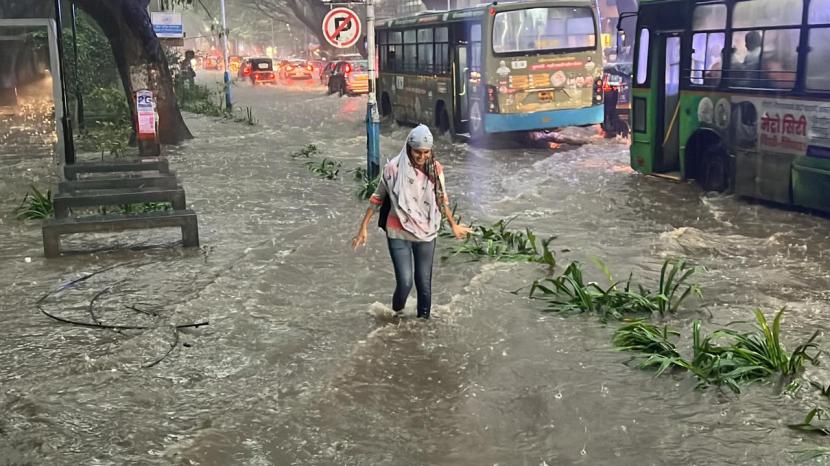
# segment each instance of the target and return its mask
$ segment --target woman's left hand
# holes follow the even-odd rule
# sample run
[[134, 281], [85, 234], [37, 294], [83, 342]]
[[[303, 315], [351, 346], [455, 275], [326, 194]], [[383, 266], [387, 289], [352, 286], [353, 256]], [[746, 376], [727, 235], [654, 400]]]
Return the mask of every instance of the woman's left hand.
[[452, 226], [452, 231], [454, 235], [457, 239], [462, 240], [466, 238], [468, 234], [473, 233], [473, 229], [467, 226], [457, 224]]

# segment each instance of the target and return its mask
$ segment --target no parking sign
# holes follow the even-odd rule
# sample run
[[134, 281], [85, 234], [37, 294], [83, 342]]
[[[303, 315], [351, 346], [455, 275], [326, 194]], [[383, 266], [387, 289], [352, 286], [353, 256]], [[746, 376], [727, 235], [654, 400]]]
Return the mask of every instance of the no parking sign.
[[339, 7], [331, 10], [323, 19], [322, 29], [327, 42], [333, 46], [339, 48], [348, 48], [354, 46], [361, 37], [362, 27], [359, 17], [353, 10], [347, 8]]

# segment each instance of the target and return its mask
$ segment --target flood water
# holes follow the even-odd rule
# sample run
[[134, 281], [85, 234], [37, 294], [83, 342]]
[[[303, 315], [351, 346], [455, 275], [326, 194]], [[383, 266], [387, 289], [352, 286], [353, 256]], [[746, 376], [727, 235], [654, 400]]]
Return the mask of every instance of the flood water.
[[[827, 444], [787, 428], [822, 400], [809, 389], [787, 396], [770, 384], [748, 385], [739, 396], [715, 387], [697, 391], [695, 379], [682, 373], [659, 377], [626, 364], [630, 357], [613, 349], [610, 339], [617, 324], [544, 313], [542, 304], [511, 293], [546, 275], [544, 267], [523, 263], [471, 262], [461, 256], [435, 262], [432, 321], [416, 321], [413, 295], [402, 319], [391, 317], [392, 269], [382, 234], [372, 229], [367, 247], [354, 254], [348, 246], [367, 204], [354, 198], [357, 185], [345, 171], [365, 164], [364, 99], [328, 96], [314, 86], [235, 88], [238, 107], [252, 107], [257, 126], [190, 115], [187, 122], [197, 138], [169, 151], [171, 165], [183, 181], [189, 203], [199, 215], [201, 250], [181, 250], [176, 230], [70, 237], [64, 247], [87, 252], [46, 261], [38, 222], [15, 220], [13, 212], [29, 185], [56, 182], [52, 159], [42, 152], [1, 157], [0, 310], [4, 325], [0, 357], [0, 464], [155, 464], [344, 465], [791, 464], [799, 461], [799, 452]], [[601, 258], [619, 278], [631, 272], [642, 282], [655, 283], [664, 258], [682, 256], [704, 269], [696, 277], [705, 295], [665, 321], [683, 332], [682, 351], [687, 351], [692, 320], [702, 318], [706, 329], [752, 318], [752, 310], [788, 308], [783, 324], [785, 342], [790, 349], [830, 323], [830, 220], [728, 196], [707, 194], [694, 185], [645, 177], [629, 170], [626, 143], [598, 138], [594, 129], [572, 129], [571, 134], [592, 141], [588, 145], [550, 148], [481, 149], [439, 138], [435, 153], [446, 168], [449, 193], [464, 221], [485, 224], [515, 216], [512, 226], [552, 236], [560, 268], [575, 259], [585, 263], [591, 279], [602, 280], [590, 258]], [[290, 154], [313, 142], [321, 155], [343, 162], [343, 180], [320, 180]], [[117, 331], [65, 325], [47, 317], [36, 307], [39, 298], [58, 289], [43, 302], [42, 310], [69, 320], [149, 328]], [[385, 123], [381, 150], [389, 157], [397, 154], [409, 129]], [[830, 384], [828, 370], [809, 366], [805, 378]], [[444, 255], [455, 241], [441, 238], [437, 254]], [[205, 321], [210, 325], [176, 331], [175, 326]]]

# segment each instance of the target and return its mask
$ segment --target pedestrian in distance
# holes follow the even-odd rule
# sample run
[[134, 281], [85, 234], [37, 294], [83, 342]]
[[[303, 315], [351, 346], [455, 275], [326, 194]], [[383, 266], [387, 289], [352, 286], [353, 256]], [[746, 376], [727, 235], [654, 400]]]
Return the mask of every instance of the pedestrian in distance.
[[354, 250], [365, 244], [368, 236], [368, 226], [375, 211], [381, 214], [377, 225], [386, 231], [388, 247], [395, 273], [396, 285], [392, 300], [392, 308], [397, 314], [403, 310], [414, 281], [417, 292], [417, 317], [429, 320], [431, 308], [431, 287], [433, 263], [436, 240], [441, 224], [442, 213], [449, 223], [454, 236], [460, 240], [472, 232], [471, 228], [457, 224], [450, 209], [444, 181], [443, 167], [435, 158], [433, 152], [433, 136], [426, 126], [420, 125], [411, 131], [401, 152], [384, 166], [377, 188], [370, 200], [371, 205], [366, 211], [352, 245]]

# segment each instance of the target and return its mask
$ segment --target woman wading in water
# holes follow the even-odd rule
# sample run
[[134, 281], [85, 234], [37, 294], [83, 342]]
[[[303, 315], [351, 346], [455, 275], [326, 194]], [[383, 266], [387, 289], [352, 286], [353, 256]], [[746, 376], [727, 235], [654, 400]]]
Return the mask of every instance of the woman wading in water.
[[426, 319], [430, 318], [431, 302], [431, 283], [433, 262], [436, 239], [441, 223], [442, 212], [447, 219], [456, 238], [463, 239], [473, 231], [468, 227], [457, 224], [450, 209], [445, 187], [442, 165], [435, 160], [432, 153], [433, 137], [426, 125], [419, 125], [410, 132], [405, 145], [399, 155], [386, 164], [376, 191], [370, 198], [371, 207], [366, 210], [357, 235], [352, 239], [352, 245], [355, 250], [365, 243], [368, 235], [368, 226], [375, 211], [380, 211], [379, 226], [386, 231], [388, 246], [395, 273], [396, 285], [391, 306], [396, 313], [403, 310], [414, 281], [417, 292], [417, 317]]

